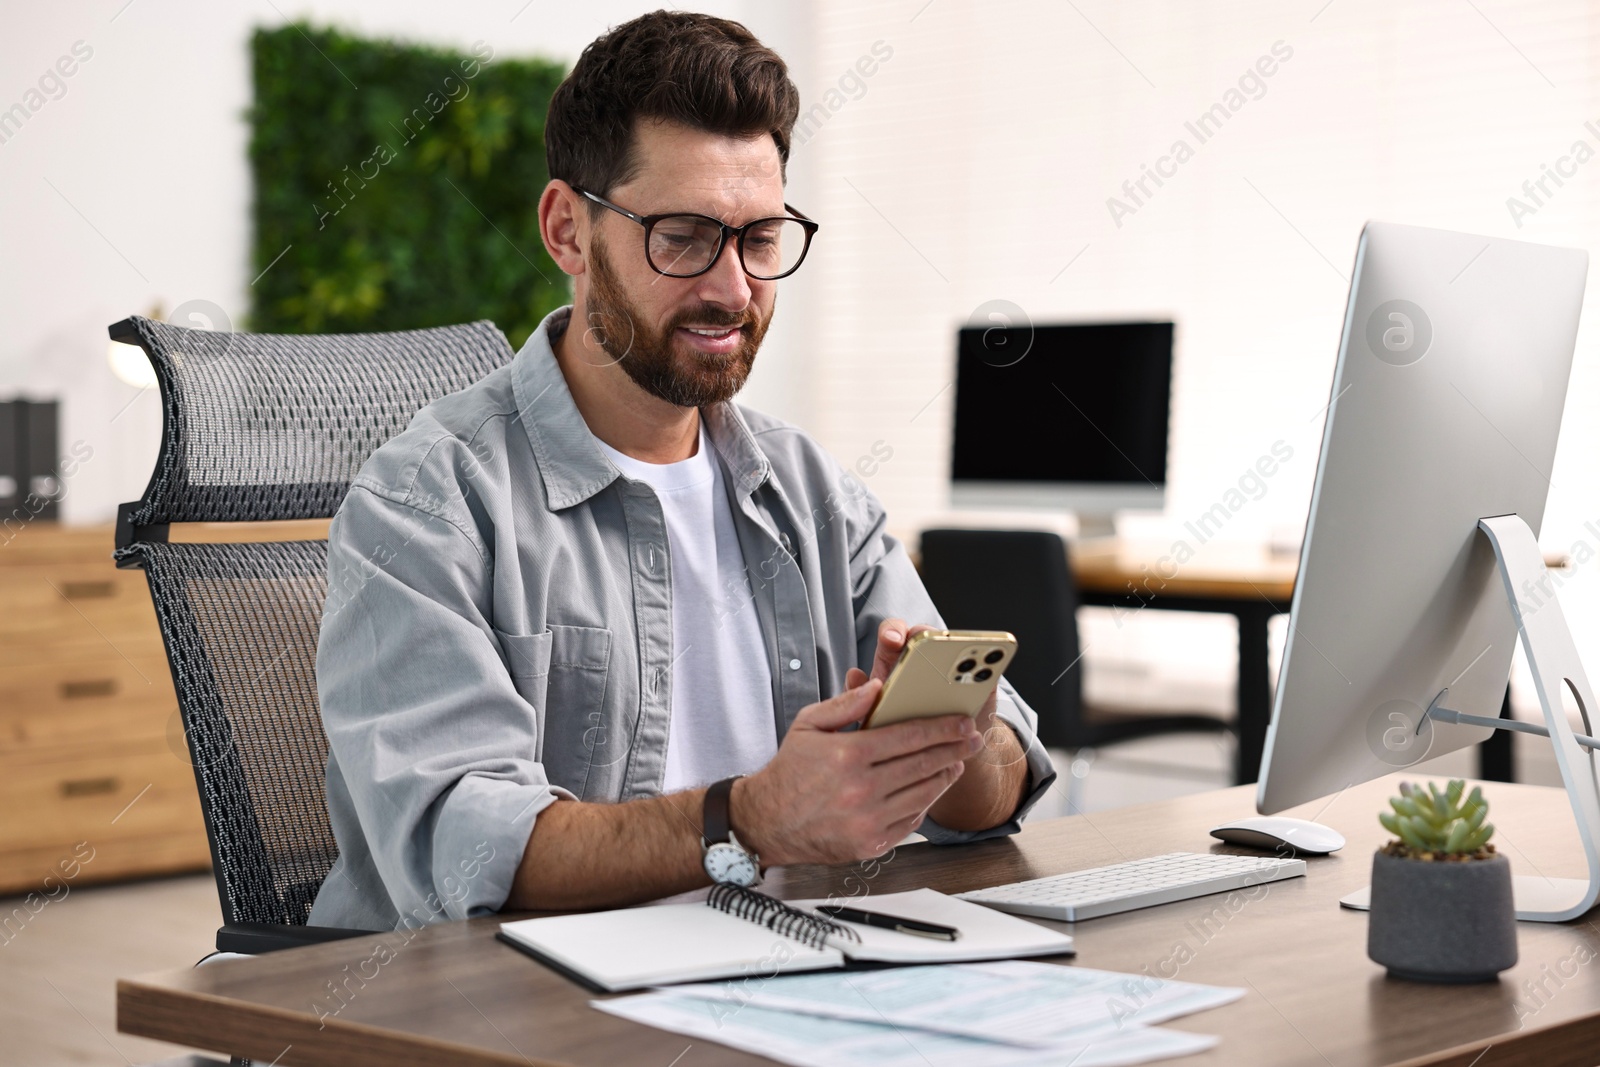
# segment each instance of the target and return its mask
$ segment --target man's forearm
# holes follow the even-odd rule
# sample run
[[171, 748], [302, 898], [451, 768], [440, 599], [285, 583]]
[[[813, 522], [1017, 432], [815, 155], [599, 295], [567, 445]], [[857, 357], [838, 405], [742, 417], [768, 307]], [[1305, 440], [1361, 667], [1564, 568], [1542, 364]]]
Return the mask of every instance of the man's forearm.
[[505, 910], [577, 910], [630, 905], [709, 885], [703, 866], [700, 836], [705, 789], [695, 789], [662, 796], [612, 804], [559, 800], [539, 814], [506, 902]]
[[1014, 730], [998, 718], [995, 727], [987, 732], [988, 746], [966, 762], [963, 773], [928, 810], [928, 815], [942, 826], [952, 830], [971, 831], [988, 829], [1010, 819], [1024, 798], [1029, 779], [1029, 770], [1025, 752]]
[[[962, 775], [938, 793], [954, 764], [912, 785], [903, 780], [839, 811], [830, 790], [841, 762], [837, 750], [848, 749], [860, 767], [849, 779], [904, 775], [906, 761], [921, 753], [941, 753], [944, 760], [955, 759], [948, 750], [968, 752], [967, 735], [954, 732], [953, 717], [894, 725], [868, 736], [838, 730], [864, 715], [879, 683], [872, 680], [803, 710], [772, 763], [742, 783], [748, 801], [754, 780], [771, 781], [780, 801], [742, 811], [736, 790], [732, 818], [742, 837], [757, 842], [769, 831], [800, 850], [791, 862], [836, 862], [839, 843], [845, 840], [848, 857], [861, 858], [886, 831], [891, 842], [912, 827], [922, 810], [950, 830], [984, 830], [1008, 820], [1021, 803], [1030, 778], [1025, 752], [1012, 728], [987, 714], [986, 747], [962, 763]], [[507, 910], [582, 910], [629, 905], [707, 886], [701, 839], [705, 789], [613, 804], [558, 800], [539, 813], [503, 908]], [[899, 811], [909, 794], [918, 797], [907, 811]], [[863, 829], [861, 807], [870, 809]], [[776, 859], [779, 850], [760, 850]], [[828, 828], [819, 838], [815, 827]]]

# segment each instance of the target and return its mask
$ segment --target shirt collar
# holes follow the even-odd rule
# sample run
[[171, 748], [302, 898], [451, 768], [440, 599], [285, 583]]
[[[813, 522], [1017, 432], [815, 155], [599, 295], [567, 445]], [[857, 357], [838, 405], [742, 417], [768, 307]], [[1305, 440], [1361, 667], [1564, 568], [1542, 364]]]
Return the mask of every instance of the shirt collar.
[[[566, 330], [572, 308], [569, 304], [550, 313], [530, 335], [512, 363], [513, 387], [521, 422], [525, 428], [546, 489], [547, 503], [552, 512], [583, 502], [610, 484], [620, 473], [605, 455], [575, 404], [553, 350], [552, 340]], [[735, 403], [726, 401], [700, 409], [706, 431], [740, 497], [749, 495], [770, 476], [771, 467]]]

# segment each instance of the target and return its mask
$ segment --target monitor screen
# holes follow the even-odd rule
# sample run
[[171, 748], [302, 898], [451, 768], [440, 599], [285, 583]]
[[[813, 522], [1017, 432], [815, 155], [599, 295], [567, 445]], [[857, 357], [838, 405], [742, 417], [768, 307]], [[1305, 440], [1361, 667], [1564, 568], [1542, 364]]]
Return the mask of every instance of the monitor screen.
[[959, 332], [952, 475], [957, 482], [1121, 484], [1163, 488], [1166, 482], [1168, 423], [1174, 325], [1170, 321], [1002, 327], [965, 326]]

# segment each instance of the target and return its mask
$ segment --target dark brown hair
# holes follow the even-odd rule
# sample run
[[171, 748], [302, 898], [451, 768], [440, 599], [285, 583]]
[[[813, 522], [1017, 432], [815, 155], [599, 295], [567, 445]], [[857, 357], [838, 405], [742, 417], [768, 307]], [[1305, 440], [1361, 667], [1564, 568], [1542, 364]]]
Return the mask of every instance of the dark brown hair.
[[783, 173], [799, 108], [798, 94], [783, 60], [737, 22], [697, 13], [658, 10], [614, 27], [587, 46], [571, 72], [553, 94], [546, 123], [545, 140], [549, 176], [602, 195], [635, 175], [634, 130], [637, 119], [667, 120], [712, 133], [742, 137], [770, 133], [776, 144]]

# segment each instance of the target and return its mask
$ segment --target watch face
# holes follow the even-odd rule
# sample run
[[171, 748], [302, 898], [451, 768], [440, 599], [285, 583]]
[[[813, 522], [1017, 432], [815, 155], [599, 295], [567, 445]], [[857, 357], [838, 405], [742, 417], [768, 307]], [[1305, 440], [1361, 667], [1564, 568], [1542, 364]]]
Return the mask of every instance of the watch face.
[[757, 879], [758, 873], [755, 863], [749, 855], [737, 846], [724, 842], [709, 846], [704, 857], [704, 868], [714, 882], [746, 886], [753, 885]]

